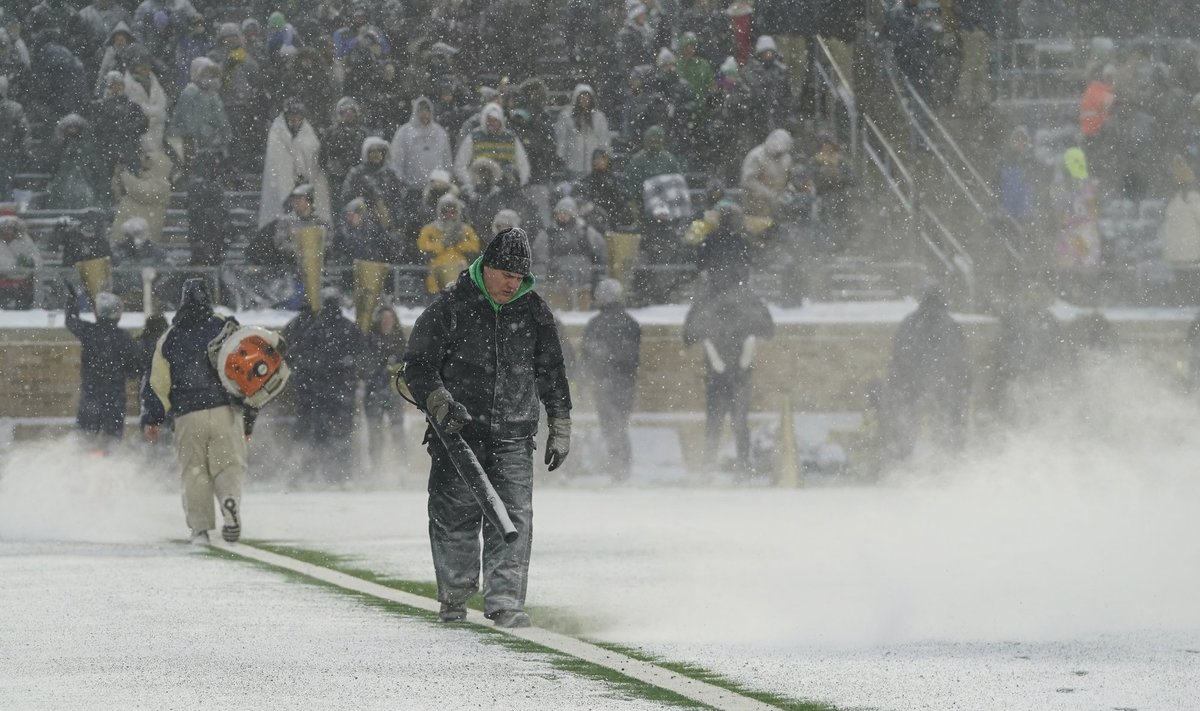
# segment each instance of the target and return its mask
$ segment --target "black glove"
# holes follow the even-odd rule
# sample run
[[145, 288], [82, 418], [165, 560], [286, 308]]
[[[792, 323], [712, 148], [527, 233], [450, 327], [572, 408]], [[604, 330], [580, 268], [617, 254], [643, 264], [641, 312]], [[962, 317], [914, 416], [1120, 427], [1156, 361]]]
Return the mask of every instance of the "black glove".
[[549, 433], [546, 446], [545, 463], [550, 471], [556, 470], [565, 460], [570, 450], [571, 422], [569, 417], [558, 418], [552, 417], [548, 419]]
[[472, 419], [466, 408], [460, 403], [456, 402], [446, 388], [438, 388], [427, 397], [426, 404], [426, 410], [440, 428], [448, 434], [454, 434], [460, 432]]

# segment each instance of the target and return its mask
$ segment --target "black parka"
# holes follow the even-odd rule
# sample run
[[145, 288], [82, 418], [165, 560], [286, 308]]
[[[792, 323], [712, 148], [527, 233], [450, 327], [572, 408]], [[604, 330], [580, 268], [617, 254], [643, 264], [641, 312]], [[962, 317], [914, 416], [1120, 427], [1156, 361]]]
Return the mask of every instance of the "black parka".
[[405, 355], [405, 379], [422, 408], [429, 394], [443, 385], [474, 419], [462, 432], [468, 442], [481, 443], [528, 438], [536, 434], [540, 400], [551, 418], [569, 418], [571, 401], [558, 331], [551, 310], [537, 293], [528, 290], [502, 306], [496, 307], [469, 272], [482, 270], [478, 260], [472, 269], [461, 273], [456, 283], [445, 290], [416, 320]]

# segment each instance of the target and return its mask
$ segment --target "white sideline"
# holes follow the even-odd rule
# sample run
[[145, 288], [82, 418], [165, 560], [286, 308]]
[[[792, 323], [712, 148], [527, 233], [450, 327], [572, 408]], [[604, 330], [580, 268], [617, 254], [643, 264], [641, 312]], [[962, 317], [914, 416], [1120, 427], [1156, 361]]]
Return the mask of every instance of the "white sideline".
[[[497, 628], [479, 612], [469, 609], [466, 622], [488, 627], [606, 668], [640, 681], [723, 711], [762, 711], [778, 708], [739, 694], [603, 648], [574, 637], [535, 627], [520, 629]], [[439, 611], [439, 603], [429, 598], [394, 589], [323, 567], [241, 543], [231, 544], [218, 540], [211, 543], [212, 547], [243, 557], [295, 572], [352, 591], [435, 613]]]

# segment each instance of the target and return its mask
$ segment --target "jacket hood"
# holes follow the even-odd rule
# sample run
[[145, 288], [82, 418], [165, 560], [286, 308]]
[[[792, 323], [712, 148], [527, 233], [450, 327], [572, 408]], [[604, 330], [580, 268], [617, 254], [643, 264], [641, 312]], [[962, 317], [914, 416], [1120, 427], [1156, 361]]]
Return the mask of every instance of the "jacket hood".
[[58, 121], [55, 127], [55, 138], [60, 141], [63, 139], [67, 130], [72, 127], [78, 127], [83, 131], [87, 131], [91, 124], [83, 117], [77, 113], [72, 113], [65, 116]]
[[579, 96], [585, 93], [591, 94], [595, 99], [595, 92], [590, 85], [583, 83], [579, 83], [574, 88], [572, 93], [571, 102], [572, 106], [577, 104]]
[[456, 219], [461, 219], [462, 213], [462, 203], [453, 192], [447, 192], [438, 198], [436, 208], [438, 221], [442, 220], [441, 214], [444, 207], [453, 206], [456, 211]]
[[563, 212], [569, 214], [572, 219], [578, 218], [578, 206], [576, 201], [571, 196], [567, 196], [560, 199], [555, 205], [554, 212]]
[[200, 277], [186, 280], [182, 290], [180, 305], [173, 319], [173, 324], [185, 328], [193, 327], [203, 323], [213, 315], [212, 298], [207, 282]]
[[417, 116], [418, 110], [423, 106], [429, 110], [431, 118], [430, 124], [436, 123], [436, 113], [432, 101], [424, 95], [418, 97], [411, 102], [411, 113], [408, 123], [414, 125], [420, 125]]
[[106, 46], [111, 45], [115, 37], [119, 34], [123, 34], [127, 35], [130, 41], [130, 44], [136, 42], [136, 37], [127, 23], [123, 21], [119, 21], [108, 34], [105, 43]]
[[502, 107], [498, 104], [494, 103], [488, 103], [482, 109], [480, 113], [480, 127], [486, 129], [487, 118], [495, 118], [499, 120], [501, 128], [505, 128], [506, 124]]
[[215, 62], [205, 56], [200, 56], [192, 60], [189, 72], [189, 79], [194, 83], [198, 83], [202, 74], [211, 68], [216, 69], [218, 68]]
[[767, 153], [776, 156], [790, 152], [793, 144], [793, 140], [790, 134], [784, 129], [774, 129], [768, 136], [764, 144]]
[[361, 154], [360, 158], [363, 163], [367, 162], [369, 152], [376, 148], [380, 148], [384, 150], [385, 154], [389, 152], [389, 145], [387, 141], [382, 138], [375, 136], [369, 136], [363, 142], [361, 149]]

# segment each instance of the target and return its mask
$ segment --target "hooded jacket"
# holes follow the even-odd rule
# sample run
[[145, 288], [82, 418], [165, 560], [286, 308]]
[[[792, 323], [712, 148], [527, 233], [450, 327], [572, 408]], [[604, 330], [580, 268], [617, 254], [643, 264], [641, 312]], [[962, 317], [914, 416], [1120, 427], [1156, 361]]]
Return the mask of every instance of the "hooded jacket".
[[566, 281], [569, 286], [577, 288], [590, 286], [598, 275], [598, 270], [607, 263], [604, 238], [593, 228], [580, 218], [576, 201], [568, 196], [560, 199], [556, 204], [553, 213], [569, 215], [569, 221], [561, 225], [553, 216], [545, 230], [540, 233], [532, 246], [535, 263], [546, 276]]
[[507, 304], [497, 305], [483, 289], [481, 256], [419, 316], [412, 331], [405, 355], [405, 377], [415, 399], [423, 405], [432, 391], [444, 386], [474, 419], [461, 432], [466, 440], [477, 447], [499, 441], [532, 438], [537, 430], [540, 401], [550, 418], [569, 418], [571, 402], [561, 344], [552, 311], [533, 289], [534, 277], [528, 275], [522, 288]]
[[199, 83], [202, 76], [217, 65], [206, 57], [198, 57], [191, 62], [190, 82], [181, 93], [173, 112], [167, 130], [167, 136], [174, 138], [191, 138], [196, 151], [222, 151], [230, 145], [232, 138], [231, 128], [225, 113], [217, 88], [202, 88]]
[[[507, 175], [522, 187], [528, 183], [530, 172], [530, 165], [523, 145], [520, 139], [506, 129], [503, 110], [499, 104], [489, 103], [480, 110], [480, 127], [467, 134], [461, 142], [455, 157], [454, 166], [456, 176], [465, 187], [473, 184], [470, 167], [475, 159], [485, 157], [496, 161]], [[497, 134], [490, 134], [487, 130], [487, 121], [490, 117], [499, 120], [501, 128]]]
[[274, 120], [269, 130], [262, 174], [260, 209], [258, 221], [260, 229], [281, 216], [285, 201], [298, 184], [307, 183], [313, 187], [313, 206], [317, 216], [327, 224], [332, 224], [329, 185], [324, 171], [319, 162], [320, 142], [311, 124], [306, 118], [294, 135], [289, 128], [282, 112]]
[[42, 266], [42, 259], [37, 247], [29, 235], [25, 227], [24, 222], [15, 216], [0, 216], [0, 229], [10, 227], [16, 231], [16, 237], [10, 242], [0, 241], [0, 272], [16, 268], [36, 268]]
[[787, 189], [792, 173], [792, 158], [790, 153], [793, 143], [790, 135], [784, 129], [775, 129], [764, 142], [750, 151], [743, 160], [741, 172], [741, 186], [745, 193], [745, 212], [751, 215], [769, 215], [773, 213], [777, 200]]
[[[453, 163], [450, 144], [447, 132], [436, 120], [432, 103], [426, 97], [422, 96], [412, 101], [412, 113], [409, 121], [398, 128], [392, 138], [389, 162], [395, 172], [410, 189], [423, 187], [434, 169], [451, 170]], [[428, 125], [421, 123], [417, 115], [422, 104], [430, 110], [431, 119]]]
[[[611, 138], [606, 117], [596, 106], [594, 90], [588, 84], [579, 84], [573, 89], [571, 107], [561, 112], [555, 125], [555, 134], [557, 153], [570, 175], [577, 178], [588, 175], [592, 169], [592, 158], [595, 150], [599, 148], [610, 148]], [[578, 121], [573, 110], [578, 106], [579, 98], [584, 92], [593, 96], [593, 108], [589, 116]]]
[[[418, 237], [417, 246], [419, 250], [429, 256], [429, 272], [426, 283], [428, 292], [435, 295], [445, 286], [453, 282], [456, 277], [481, 250], [480, 240], [472, 227], [463, 221], [463, 205], [452, 193], [446, 193], [437, 201], [437, 219], [423, 227]], [[455, 217], [448, 219], [442, 218], [443, 210], [452, 207], [455, 211]]]
[[[350, 171], [343, 185], [339, 205], [344, 206], [359, 196], [365, 200], [374, 219], [386, 230], [399, 230], [404, 226], [406, 189], [387, 161], [388, 143], [382, 138], [371, 136], [364, 140], [361, 150], [361, 162]], [[369, 162], [368, 155], [373, 149], [382, 149], [385, 153], [384, 160], [378, 166]]]
[[125, 92], [128, 97], [140, 106], [150, 124], [142, 137], [142, 148], [149, 152], [162, 150], [165, 128], [167, 123], [169, 102], [166, 94], [156, 76], [151, 72], [149, 76], [148, 87], [142, 85], [130, 70], [125, 72]]

